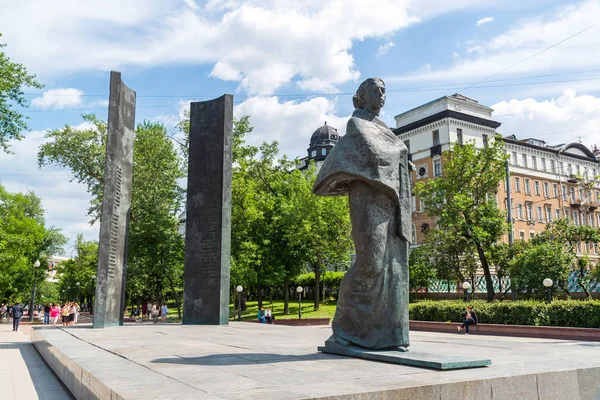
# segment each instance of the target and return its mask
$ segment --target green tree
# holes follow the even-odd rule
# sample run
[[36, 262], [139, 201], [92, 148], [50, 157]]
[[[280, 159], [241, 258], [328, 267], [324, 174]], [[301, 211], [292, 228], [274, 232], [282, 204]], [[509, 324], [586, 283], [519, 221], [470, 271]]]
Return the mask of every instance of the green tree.
[[529, 246], [511, 261], [510, 274], [512, 280], [512, 284], [517, 291], [524, 294], [528, 297], [542, 299], [546, 290], [542, 283], [545, 278], [551, 278], [556, 284], [550, 289], [555, 293], [562, 291], [560, 284], [562, 282], [567, 282], [573, 261], [573, 255], [565, 251], [562, 245], [554, 243], [543, 243]]
[[450, 282], [452, 281], [461, 283], [474, 276], [477, 266], [474, 247], [468, 239], [456, 235], [451, 231], [447, 231], [439, 229], [428, 229], [423, 251], [428, 253], [430, 262], [434, 269], [438, 279]]
[[[592, 299], [589, 290], [589, 285], [596, 271], [590, 269], [589, 257], [586, 255], [576, 256], [579, 248], [587, 246], [589, 243], [600, 244], [600, 229], [585, 225], [576, 225], [568, 219], [563, 218], [554, 221], [546, 226], [545, 230], [541, 232], [533, 241], [534, 245], [547, 243], [556, 245], [561, 247], [570, 254], [577, 277], [578, 283], [585, 293], [588, 299]], [[568, 280], [562, 281], [565, 290], [568, 294]]]
[[444, 172], [442, 176], [415, 184], [415, 193], [424, 203], [426, 212], [432, 216], [436, 216], [439, 229], [448, 232], [455, 237], [466, 239], [475, 249], [485, 276], [488, 301], [493, 301], [495, 294], [487, 253], [492, 245], [499, 241], [506, 228], [504, 212], [499, 209], [495, 199], [495, 194], [505, 174], [504, 162], [507, 158], [501, 136], [496, 136], [485, 148], [477, 148], [473, 142], [462, 145], [455, 144], [451, 152], [444, 152]]
[[[21, 64], [15, 63], [11, 61], [4, 51], [0, 51], [0, 146], [4, 152], [9, 152], [9, 141], [13, 139], [20, 139], [23, 137], [21, 132], [27, 129], [26, 119], [19, 111], [15, 109], [15, 105], [21, 107], [27, 107], [28, 105], [23, 92], [23, 87], [31, 87], [39, 89], [43, 87], [36, 79], [35, 75], [29, 75], [25, 67]], [[0, 43], [0, 50], [7, 45]]]
[[[490, 260], [496, 267], [496, 273], [499, 280], [500, 292], [502, 292], [502, 278], [510, 276], [510, 267], [513, 259], [529, 247], [529, 243], [522, 240], [518, 240], [511, 245], [502, 242], [494, 244], [490, 250]], [[504, 293], [502, 295], [506, 294], [512, 285], [510, 285], [504, 289]]]
[[[33, 279], [36, 275], [38, 284], [46, 278], [44, 273], [35, 274], [33, 265], [36, 260], [40, 260], [41, 266], [46, 265], [48, 256], [62, 253], [62, 247], [67, 241], [57, 229], [45, 227], [44, 212], [40, 199], [32, 192], [24, 193], [10, 193], [0, 186], [0, 299], [13, 301], [17, 299], [23, 301], [28, 300], [31, 293]], [[43, 266], [39, 269], [44, 271]]]
[[86, 301], [91, 303], [94, 295], [95, 286], [95, 282], [92, 276], [96, 274], [98, 259], [98, 246], [97, 242], [84, 240], [83, 235], [78, 234], [74, 245], [75, 257], [67, 260], [59, 264], [56, 268], [56, 273], [59, 278], [59, 281], [57, 290], [62, 300], [74, 301], [78, 299], [81, 302]]
[[315, 166], [311, 165], [308, 170], [303, 172], [296, 170], [290, 172], [288, 200], [284, 214], [284, 226], [282, 230], [286, 242], [291, 254], [297, 263], [296, 268], [301, 263], [310, 265], [315, 274], [314, 293], [314, 310], [319, 308], [320, 299], [321, 275], [329, 265], [348, 265], [353, 248], [351, 236], [351, 226], [348, 201], [348, 197], [315, 196], [312, 192], [317, 173]]
[[427, 246], [422, 245], [412, 250], [409, 256], [409, 281], [410, 289], [415, 292], [415, 299], [417, 299], [417, 291], [423, 288], [427, 288], [430, 284], [431, 280], [436, 278], [436, 270], [430, 258]]

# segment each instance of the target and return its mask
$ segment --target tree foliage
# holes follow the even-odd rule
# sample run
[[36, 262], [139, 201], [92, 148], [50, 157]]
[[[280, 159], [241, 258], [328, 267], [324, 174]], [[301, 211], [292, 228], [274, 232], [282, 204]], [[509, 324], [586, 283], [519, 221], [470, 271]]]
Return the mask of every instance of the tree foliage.
[[[592, 243], [596, 245], [600, 243], [600, 229], [585, 225], [576, 225], [570, 220], [563, 218], [554, 221], [546, 226], [545, 230], [540, 233], [533, 241], [533, 245], [552, 244], [560, 247], [571, 256], [579, 285], [583, 290], [588, 298], [592, 298], [589, 289], [589, 285], [594, 276], [598, 274], [596, 268], [593, 268], [589, 261], [589, 257], [585, 254], [577, 255], [588, 243]], [[568, 281], [562, 281], [564, 288], [568, 293], [567, 287]]]
[[[22, 131], [27, 130], [27, 125], [23, 116], [14, 106], [27, 107], [28, 105], [23, 92], [23, 87], [30, 87], [40, 89], [43, 87], [36, 79], [35, 75], [28, 74], [27, 70], [23, 65], [11, 61], [4, 51], [0, 51], [0, 146], [3, 151], [8, 152], [9, 148], [9, 141], [13, 139], [22, 139]], [[0, 43], [0, 50], [7, 45]]]
[[[0, 300], [5, 301], [25, 300], [29, 298], [34, 277], [33, 263], [39, 259], [41, 264], [40, 271], [45, 271], [46, 259], [53, 254], [59, 254], [63, 252], [62, 247], [66, 242], [65, 238], [57, 229], [45, 227], [44, 214], [40, 198], [32, 192], [24, 193], [10, 193], [0, 186]], [[45, 273], [37, 273], [37, 283], [44, 281]]]
[[462, 238], [469, 242], [475, 249], [485, 276], [488, 301], [494, 300], [495, 292], [489, 266], [488, 253], [491, 246], [497, 242], [506, 230], [505, 216], [496, 203], [495, 194], [504, 176], [504, 163], [506, 157], [501, 136], [496, 136], [485, 148], [479, 148], [472, 142], [461, 145], [455, 144], [451, 152], [444, 152], [443, 175], [425, 182], [419, 182], [415, 187], [415, 194], [422, 200], [429, 215], [436, 216], [439, 229], [457, 238]]
[[419, 246], [411, 251], [409, 258], [409, 280], [410, 290], [417, 291], [423, 288], [427, 288], [432, 280], [436, 278], [436, 269], [429, 255], [429, 252], [427, 246]]
[[557, 293], [562, 292], [562, 287], [567, 283], [572, 263], [574, 259], [572, 254], [565, 252], [562, 245], [554, 243], [539, 243], [541, 244], [530, 245], [520, 254], [511, 261], [510, 274], [513, 286], [516, 291], [523, 294], [529, 298], [544, 299], [545, 289], [543, 285], [543, 279], [550, 278], [555, 284], [551, 287], [552, 292]]

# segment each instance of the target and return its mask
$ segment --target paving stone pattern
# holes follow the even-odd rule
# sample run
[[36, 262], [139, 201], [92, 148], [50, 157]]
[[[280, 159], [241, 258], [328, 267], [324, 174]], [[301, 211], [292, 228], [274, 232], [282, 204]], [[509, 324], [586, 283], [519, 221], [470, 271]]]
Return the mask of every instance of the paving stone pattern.
[[[229, 326], [211, 326], [168, 324], [162, 325], [140, 324], [96, 330], [83, 327], [37, 331], [58, 344], [58, 349], [65, 354], [60, 357], [62, 371], [69, 387], [75, 363], [90, 371], [85, 377], [89, 386], [108, 399], [194, 399], [198, 398], [259, 399], [299, 399], [314, 398], [337, 399], [490, 399], [589, 400], [600, 399], [600, 359], [594, 355], [599, 354], [600, 343], [591, 342], [485, 336], [422, 332], [411, 332], [411, 350], [490, 358], [493, 364], [489, 367], [466, 370], [440, 371], [376, 362], [319, 353], [315, 349], [331, 335], [331, 327], [296, 327], [232, 322]], [[72, 334], [81, 340], [67, 340]]]

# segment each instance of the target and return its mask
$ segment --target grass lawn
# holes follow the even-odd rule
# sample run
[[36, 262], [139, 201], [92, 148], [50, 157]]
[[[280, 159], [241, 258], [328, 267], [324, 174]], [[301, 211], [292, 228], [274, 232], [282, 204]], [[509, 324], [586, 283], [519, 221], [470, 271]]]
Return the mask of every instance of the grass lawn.
[[[318, 311], [314, 311], [313, 301], [310, 300], [302, 302], [302, 318], [333, 318], [336, 307], [336, 302], [332, 300], [320, 304]], [[290, 314], [286, 315], [283, 314], [284, 304], [283, 300], [276, 300], [272, 302], [265, 300], [263, 302], [263, 309], [269, 307], [276, 319], [283, 319], [298, 318], [298, 305], [297, 301], [290, 302], [289, 307]], [[242, 312], [242, 319], [245, 320], [257, 319], [258, 305], [257, 301], [248, 301], [246, 304], [247, 310]], [[237, 312], [234, 308], [234, 304], [230, 304], [230, 320], [234, 320], [237, 319]]]
[[[335, 312], [336, 306], [335, 300], [330, 300], [320, 304], [319, 310], [315, 312], [312, 300], [302, 301], [302, 318], [333, 318]], [[263, 306], [265, 308], [270, 307], [276, 319], [293, 319], [298, 318], [298, 301], [290, 301], [289, 308], [290, 313], [286, 315], [283, 314], [284, 303], [283, 300], [276, 300], [272, 302], [264, 299]], [[248, 301], [246, 304], [247, 310], [242, 312], [242, 320], [252, 320], [257, 318], [258, 309], [258, 305], [257, 301]], [[167, 323], [180, 323], [181, 319], [178, 318], [176, 307], [169, 307], [167, 318]], [[237, 320], [237, 312], [234, 308], [234, 304], [230, 304], [229, 307], [230, 320]], [[129, 309], [125, 315], [129, 317]], [[142, 320], [141, 317], [137, 319]]]

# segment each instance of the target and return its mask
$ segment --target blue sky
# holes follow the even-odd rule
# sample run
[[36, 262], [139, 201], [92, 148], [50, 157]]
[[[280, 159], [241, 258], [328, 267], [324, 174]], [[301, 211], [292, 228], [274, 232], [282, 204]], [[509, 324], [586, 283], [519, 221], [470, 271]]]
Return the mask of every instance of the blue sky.
[[[46, 130], [82, 123], [81, 114], [91, 112], [106, 119], [109, 70], [121, 71], [124, 82], [138, 93], [136, 120], [159, 120], [172, 129], [191, 100], [203, 100], [231, 92], [235, 97], [235, 115], [250, 115], [255, 129], [250, 141], [279, 140], [282, 151], [292, 157], [305, 155], [311, 133], [326, 120], [343, 134], [346, 120], [352, 111], [351, 94], [365, 77], [380, 76], [387, 82], [388, 98], [383, 117], [392, 126], [394, 115], [438, 97], [460, 92], [494, 108], [500, 133], [539, 137], [553, 143], [580, 140], [587, 145], [600, 142], [600, 24], [519, 65], [511, 66], [598, 22], [600, 0], [576, 2], [531, 0], [525, 1], [457, 0], [448, 3], [431, 0], [332, 1], [308, 0], [208, 0], [82, 1], [0, 0], [0, 31], [7, 55], [14, 61], [21, 62], [46, 86], [41, 90], [26, 90], [32, 106], [25, 110], [31, 130], [23, 141], [13, 144], [13, 155], [0, 155], [0, 182], [12, 191], [33, 190], [43, 198], [49, 224], [61, 228], [73, 240], [79, 231], [89, 239], [98, 239], [98, 226], [88, 226], [86, 214], [89, 199], [84, 187], [71, 181], [69, 171], [57, 167], [37, 170], [36, 152]], [[460, 90], [507, 68], [511, 68], [474, 87]]]

